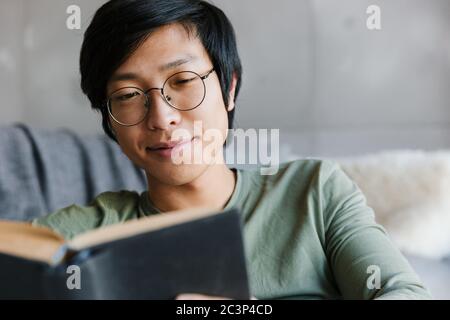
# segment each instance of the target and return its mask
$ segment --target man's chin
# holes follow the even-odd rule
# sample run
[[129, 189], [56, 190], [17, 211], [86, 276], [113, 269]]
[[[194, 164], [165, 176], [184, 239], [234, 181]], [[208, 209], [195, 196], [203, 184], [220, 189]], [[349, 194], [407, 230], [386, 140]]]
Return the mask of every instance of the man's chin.
[[156, 166], [152, 166], [148, 168], [145, 168], [147, 179], [151, 181], [155, 179], [161, 183], [167, 185], [178, 186], [190, 183], [200, 176], [204, 173], [208, 166], [204, 164], [182, 164], [176, 165], [169, 162], [165, 162], [164, 164], [160, 164]]

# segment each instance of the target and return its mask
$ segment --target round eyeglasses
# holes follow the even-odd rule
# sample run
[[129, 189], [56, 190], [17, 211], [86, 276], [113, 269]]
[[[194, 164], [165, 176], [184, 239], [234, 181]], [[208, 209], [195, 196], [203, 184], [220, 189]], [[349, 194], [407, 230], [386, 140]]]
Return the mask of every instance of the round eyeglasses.
[[119, 124], [125, 126], [133, 126], [138, 124], [144, 120], [148, 113], [150, 105], [149, 93], [153, 90], [158, 90], [167, 104], [176, 109], [182, 111], [188, 111], [196, 108], [204, 101], [206, 94], [206, 87], [204, 80], [214, 71], [214, 67], [206, 75], [202, 76], [192, 71], [186, 71], [178, 72], [172, 75], [166, 80], [161, 88], [151, 88], [144, 92], [142, 89], [135, 87], [124, 87], [113, 92], [108, 99], [107, 104], [108, 111], [113, 120]]

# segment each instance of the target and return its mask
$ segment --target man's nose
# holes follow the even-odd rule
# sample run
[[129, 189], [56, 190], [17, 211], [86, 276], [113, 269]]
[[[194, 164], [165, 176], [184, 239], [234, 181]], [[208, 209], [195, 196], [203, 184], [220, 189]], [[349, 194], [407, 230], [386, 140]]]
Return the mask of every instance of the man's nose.
[[152, 130], [157, 129], [167, 130], [171, 126], [177, 125], [181, 121], [181, 116], [180, 111], [170, 106], [165, 99], [163, 91], [161, 88], [152, 88], [147, 91], [147, 106], [148, 110], [147, 119], [147, 124], [148, 128]]

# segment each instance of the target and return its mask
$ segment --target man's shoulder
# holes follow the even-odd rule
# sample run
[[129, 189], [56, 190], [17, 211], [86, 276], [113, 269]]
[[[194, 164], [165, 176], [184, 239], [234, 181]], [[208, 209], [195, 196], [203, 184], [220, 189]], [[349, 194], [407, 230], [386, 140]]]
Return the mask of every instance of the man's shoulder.
[[140, 194], [136, 191], [124, 190], [118, 191], [109, 191], [101, 193], [91, 202], [91, 205], [96, 205], [109, 208], [115, 209], [119, 209], [124, 206], [126, 207], [133, 206], [138, 206], [140, 198]]
[[82, 205], [74, 204], [55, 211], [45, 216], [33, 220], [33, 225], [47, 227], [59, 233], [68, 239], [72, 238], [79, 234], [90, 230], [136, 218], [138, 218], [140, 194], [135, 191], [122, 190], [113, 192], [111, 191], [101, 193], [87, 205]]
[[327, 159], [313, 158], [301, 158], [303, 159], [298, 159], [286, 162], [281, 165], [280, 168], [291, 168], [291, 170], [300, 170], [304, 172], [315, 172], [323, 174], [327, 174], [336, 169], [339, 165], [335, 161]]
[[338, 163], [332, 160], [315, 158], [302, 158], [281, 163], [276, 170], [268, 170], [265, 172], [272, 172], [269, 174], [261, 174], [261, 170], [251, 170], [246, 173], [250, 175], [254, 178], [259, 177], [259, 179], [272, 180], [278, 180], [282, 178], [300, 179], [301, 180], [319, 179], [323, 182], [327, 180], [335, 171], [339, 171], [340, 167]]

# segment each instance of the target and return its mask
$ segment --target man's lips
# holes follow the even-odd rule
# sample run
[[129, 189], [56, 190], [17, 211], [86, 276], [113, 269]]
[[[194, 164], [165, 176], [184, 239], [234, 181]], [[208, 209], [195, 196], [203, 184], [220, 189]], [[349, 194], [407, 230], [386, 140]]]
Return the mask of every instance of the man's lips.
[[152, 154], [165, 158], [171, 158], [172, 154], [175, 149], [182, 148], [187, 145], [193, 143], [196, 139], [198, 137], [194, 137], [190, 140], [184, 140], [172, 142], [162, 143], [154, 145], [151, 147], [147, 147], [146, 150]]
[[151, 151], [154, 151], [164, 149], [171, 149], [179, 145], [181, 145], [192, 141], [195, 138], [193, 138], [189, 140], [182, 140], [165, 142], [156, 144], [150, 147], [146, 147]]

